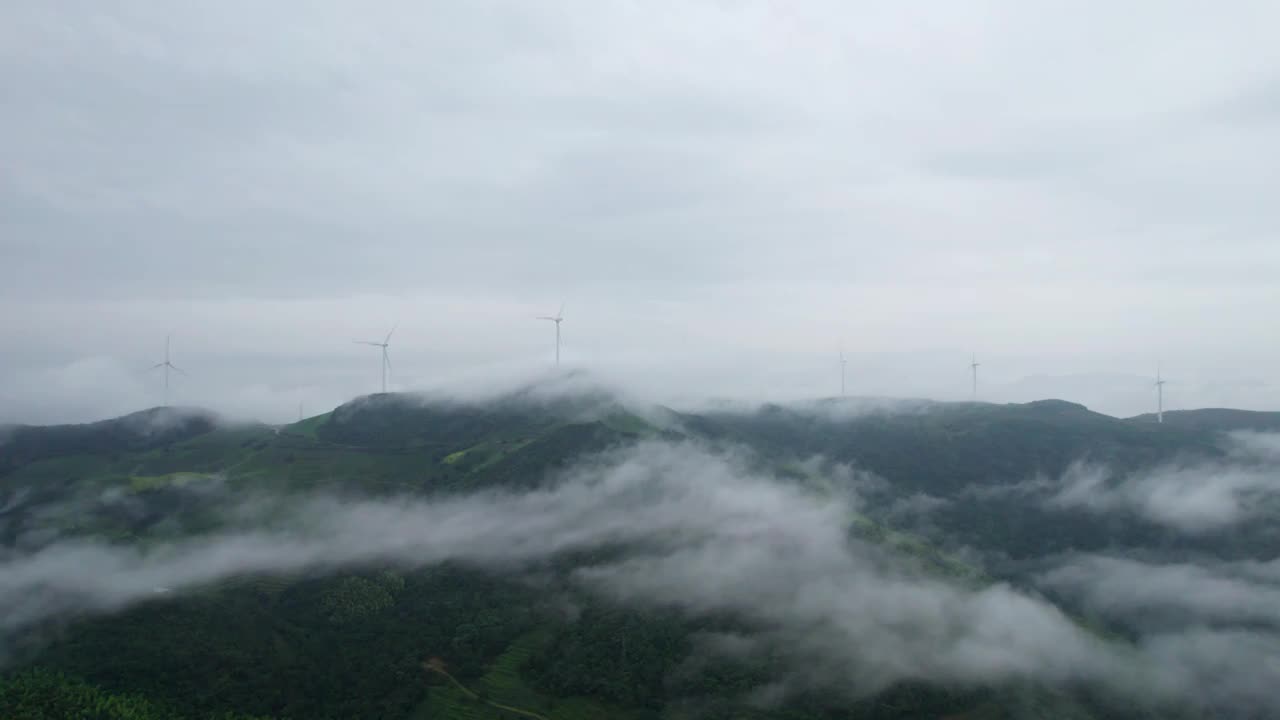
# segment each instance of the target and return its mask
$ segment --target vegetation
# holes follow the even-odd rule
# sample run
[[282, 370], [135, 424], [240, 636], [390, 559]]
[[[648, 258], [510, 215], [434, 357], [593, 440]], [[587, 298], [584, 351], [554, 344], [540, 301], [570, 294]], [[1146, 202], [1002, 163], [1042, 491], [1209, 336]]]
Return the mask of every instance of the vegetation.
[[[184, 715], [180, 709], [155, 702], [139, 696], [114, 694], [83, 682], [60, 674], [42, 670], [27, 670], [0, 679], [0, 707], [6, 720], [167, 720]], [[223, 712], [191, 716], [211, 720], [270, 720], [264, 717], [254, 717], [233, 712]]]
[[[1163, 422], [1168, 427], [1212, 432], [1241, 431], [1280, 431], [1280, 412], [1267, 412], [1217, 408], [1170, 411], [1164, 413]], [[1130, 422], [1149, 425], [1157, 422], [1156, 414], [1145, 414], [1130, 419]]]
[[[682, 437], [752, 447], [760, 467], [796, 483], [812, 482], [805, 461], [816, 455], [874, 472], [888, 482], [868, 495], [866, 515], [850, 518], [850, 533], [912, 560], [922, 571], [974, 586], [990, 582], [986, 575], [916, 536], [886, 526], [881, 515], [896, 501], [919, 492], [948, 501], [934, 519], [942, 530], [975, 546], [998, 548], [1015, 559], [1108, 543], [1175, 542], [1142, 523], [1063, 518], [993, 495], [979, 511], [967, 489], [1010, 486], [1041, 474], [1054, 475], [1085, 456], [1126, 468], [1191, 455], [1215, 457], [1217, 424], [1122, 422], [1061, 401], [1023, 405], [923, 404], [908, 411], [845, 413], [838, 406], [801, 409], [771, 406], [747, 413], [670, 414], [671, 426], [662, 430], [604, 396], [547, 401], [521, 395], [480, 406], [417, 402], [382, 394], [288, 426], [218, 427], [207, 413], [172, 416], [162, 409], [89, 426], [14, 429], [0, 459], [0, 548], [71, 534], [142, 543], [220, 530], [220, 506], [250, 492], [324, 490], [343, 495], [453, 494], [484, 488], [534, 488], [582, 456], [645, 437]], [[111, 616], [79, 619], [40, 631], [41, 644], [17, 641], [15, 661], [0, 680], [0, 718], [315, 718], [587, 719], [764, 718], [799, 720], [942, 717], [993, 718], [1020, 709], [1038, 716], [1099, 717], [1097, 709], [1035, 688], [961, 689], [905, 684], [857, 702], [815, 691], [778, 708], [760, 709], [744, 699], [783, 672], [778, 657], [765, 656], [690, 665], [696, 636], [747, 629], [738, 619], [626, 608], [574, 590], [557, 564], [536, 584], [447, 565], [416, 572], [370, 566], [331, 576], [236, 578], [188, 595], [163, 596]], [[1202, 538], [1229, 557], [1234, 540]]]

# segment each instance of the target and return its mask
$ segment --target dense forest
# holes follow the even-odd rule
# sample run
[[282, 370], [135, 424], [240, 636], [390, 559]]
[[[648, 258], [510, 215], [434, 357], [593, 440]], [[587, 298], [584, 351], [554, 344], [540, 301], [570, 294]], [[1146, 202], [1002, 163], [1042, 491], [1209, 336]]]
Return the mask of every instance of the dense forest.
[[[814, 455], [877, 476], [879, 484], [863, 488], [865, 515], [850, 519], [850, 537], [882, 546], [922, 573], [975, 586], [995, 580], [920, 537], [891, 528], [893, 503], [923, 493], [949, 502], [932, 520], [934, 536], [1000, 550], [1015, 561], [1078, 548], [1157, 545], [1241, 556], [1272, 540], [1264, 534], [1182, 537], [1134, 518], [1064, 516], [1020, 503], [1016, 493], [974, 501], [968, 488], [1009, 486], [1035, 476], [1059, 474], [1083, 457], [1101, 459], [1120, 469], [1223, 455], [1219, 431], [1240, 429], [1241, 416], [1209, 417], [1157, 427], [1142, 419], [1119, 421], [1061, 401], [1022, 405], [928, 404], [854, 411], [836, 404], [683, 414], [661, 408], [632, 411], [605, 393], [552, 399], [519, 393], [478, 406], [375, 395], [290, 426], [222, 425], [207, 414], [160, 410], [87, 426], [21, 429], [6, 438], [0, 468], [0, 541], [8, 554], [34, 553], [68, 539], [99, 539], [117, 547], [162, 548], [169, 540], [213, 537], [240, 521], [227, 512], [257, 492], [284, 497], [321, 491], [345, 498], [447, 497], [544, 487], [564, 469], [611, 448], [654, 439], [748, 448], [749, 463], [787, 483], [809, 483]], [[631, 604], [593, 593], [574, 580], [577, 569], [626, 547], [601, 547], [589, 559], [570, 553], [516, 573], [449, 562], [413, 568], [381, 563], [280, 573], [235, 574], [177, 593], [158, 587], [153, 597], [103, 613], [63, 614], [10, 631], [0, 647], [0, 716], [7, 718], [777, 718], [1060, 717], [1134, 717], [1094, 696], [1025, 683], [992, 686], [905, 681], [864, 697], [815, 682], [789, 691], [784, 702], [768, 699], [766, 690], [796, 670], [776, 651], [710, 657], [704, 651], [706, 638], [768, 629], [736, 615]]]

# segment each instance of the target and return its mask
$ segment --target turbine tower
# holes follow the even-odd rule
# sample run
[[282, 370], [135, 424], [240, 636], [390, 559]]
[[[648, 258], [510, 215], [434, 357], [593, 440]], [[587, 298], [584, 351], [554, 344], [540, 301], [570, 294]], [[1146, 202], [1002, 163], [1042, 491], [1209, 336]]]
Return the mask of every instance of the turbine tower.
[[1157, 422], [1163, 424], [1163, 387], [1166, 381], [1162, 379], [1161, 372], [1158, 366], [1156, 379], [1154, 384], [1157, 392]]
[[972, 399], [976, 400], [978, 380], [978, 368], [981, 364], [976, 361], [976, 354], [972, 356], [970, 365], [972, 376]]
[[841, 380], [841, 397], [846, 397], [846, 375], [847, 359], [842, 349], [841, 349], [839, 353]]
[[153, 370], [163, 368], [164, 374], [164, 384], [163, 407], [168, 407], [169, 387], [169, 372], [172, 370], [184, 375], [187, 373], [170, 362], [170, 336], [166, 335], [164, 359], [163, 362], [158, 363], [150, 368]]
[[357, 344], [363, 344], [381, 348], [381, 391], [384, 395], [387, 391], [387, 376], [391, 366], [388, 353], [389, 341], [397, 326], [393, 326], [382, 342], [366, 341], [352, 341]]
[[559, 310], [555, 316], [539, 316], [535, 319], [551, 321], [555, 323], [555, 336], [556, 340], [555, 351], [555, 357], [557, 368], [560, 363], [560, 340], [561, 342], [560, 326], [563, 319], [563, 314], [564, 304], [562, 303]]

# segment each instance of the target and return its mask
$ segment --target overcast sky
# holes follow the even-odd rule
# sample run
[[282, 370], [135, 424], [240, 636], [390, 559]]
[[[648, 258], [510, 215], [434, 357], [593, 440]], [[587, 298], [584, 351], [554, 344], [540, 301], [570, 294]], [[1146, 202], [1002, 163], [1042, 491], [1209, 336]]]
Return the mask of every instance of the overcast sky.
[[1280, 218], [1274, 202], [1280, 182], [1280, 10], [1274, 0], [1087, 2], [616, 2], [605, 0], [423, 2], [42, 2], [0, 5], [0, 419], [39, 422], [92, 419], [159, 403], [164, 333], [174, 332], [174, 400], [277, 421], [378, 389], [377, 349], [353, 344], [400, 326], [391, 344], [397, 390], [536, 370], [552, 363], [552, 326], [533, 320], [565, 303], [565, 360], [661, 393], [796, 397], [839, 392], [838, 349], [848, 353], [850, 393], [967, 398], [969, 354], [979, 354], [984, 398], [1017, 401], [1052, 394], [1122, 415], [1155, 405], [1148, 378], [1163, 363], [1170, 406], [1217, 405], [1280, 409]]

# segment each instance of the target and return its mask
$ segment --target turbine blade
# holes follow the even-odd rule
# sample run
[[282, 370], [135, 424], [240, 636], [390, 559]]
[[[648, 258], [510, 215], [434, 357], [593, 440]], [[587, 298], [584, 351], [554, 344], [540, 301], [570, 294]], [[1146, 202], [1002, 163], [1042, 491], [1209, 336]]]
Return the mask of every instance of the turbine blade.
[[395, 331], [398, 327], [398, 323], [392, 326], [394, 327], [387, 333], [383, 344], [388, 344], [391, 337]]
[[547, 316], [536, 316], [535, 320], [536, 319], [551, 321], [556, 321], [559, 319], [558, 318]]
[[385, 346], [383, 349], [383, 358], [385, 363], [388, 370], [391, 370], [392, 366], [389, 355], [389, 353]]
[[189, 374], [180, 368], [171, 364], [167, 364], [169, 368], [185, 376]]
[[561, 320], [563, 317], [563, 312], [565, 307], [565, 303], [563, 301], [557, 313], [556, 318]]
[[162, 362], [154, 365], [150, 368], [152, 370], [160, 368], [165, 366], [166, 363]]
[[384, 345], [381, 343], [369, 341], [363, 341], [353, 340], [352, 342], [356, 344], [363, 344], [373, 346], [381, 347]]

